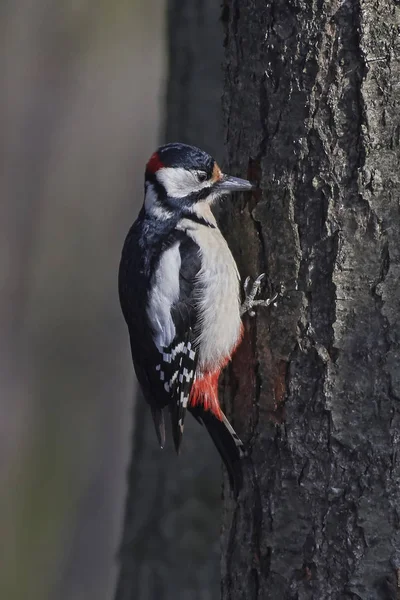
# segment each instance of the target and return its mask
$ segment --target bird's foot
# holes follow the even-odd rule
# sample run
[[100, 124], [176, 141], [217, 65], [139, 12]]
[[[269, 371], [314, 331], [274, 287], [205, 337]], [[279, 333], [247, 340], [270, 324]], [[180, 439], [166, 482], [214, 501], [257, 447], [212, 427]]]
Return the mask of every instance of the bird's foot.
[[281, 285], [281, 289], [268, 299], [262, 300], [256, 300], [256, 297], [259, 291], [262, 281], [266, 275], [263, 273], [257, 277], [251, 285], [250, 281], [250, 277], [247, 277], [244, 284], [245, 299], [241, 306], [240, 313], [242, 317], [247, 311], [250, 317], [255, 316], [254, 308], [260, 306], [267, 307], [276, 302], [279, 296], [283, 295], [284, 289]]

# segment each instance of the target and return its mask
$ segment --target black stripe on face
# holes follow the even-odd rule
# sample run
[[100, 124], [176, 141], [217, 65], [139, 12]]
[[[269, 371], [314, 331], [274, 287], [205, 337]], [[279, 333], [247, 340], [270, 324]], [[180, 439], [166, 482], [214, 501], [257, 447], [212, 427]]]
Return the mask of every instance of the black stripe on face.
[[192, 205], [203, 200], [207, 200], [208, 196], [215, 190], [215, 186], [218, 182], [211, 179], [212, 174], [207, 172], [208, 176], [207, 182], [212, 182], [212, 185], [207, 185], [198, 191], [192, 192], [181, 198], [176, 198], [168, 196], [164, 187], [158, 180], [155, 175], [146, 175], [146, 182], [151, 183], [160, 203], [165, 205], [165, 207], [171, 209], [172, 207], [175, 209]]
[[191, 211], [183, 211], [182, 214], [182, 218], [185, 218], [202, 225], [204, 225], [211, 228], [216, 228], [216, 226], [208, 221], [203, 217], [202, 217]]
[[205, 201], [208, 197], [214, 190], [214, 185], [209, 186], [209, 184], [202, 189], [196, 192], [194, 192], [185, 197], [185, 202], [188, 204], [194, 204], [200, 201]]

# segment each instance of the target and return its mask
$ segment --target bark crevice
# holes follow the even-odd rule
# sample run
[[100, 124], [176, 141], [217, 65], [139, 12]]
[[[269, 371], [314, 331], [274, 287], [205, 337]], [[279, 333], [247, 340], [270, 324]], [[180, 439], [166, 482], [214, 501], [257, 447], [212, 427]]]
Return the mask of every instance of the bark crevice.
[[[274, 0], [266, 6], [256, 1], [240, 4], [240, 18], [227, 14], [225, 102], [229, 167], [257, 174], [264, 192], [238, 217], [233, 207], [226, 214], [226, 231], [242, 274], [264, 263], [272, 289], [283, 282], [289, 291], [276, 307], [260, 312], [251, 329], [256, 338], [237, 354], [231, 369], [239, 383], [227, 400], [232, 400], [239, 430], [247, 432], [248, 414], [258, 407], [250, 438], [252, 465], [260, 492], [249, 485], [240, 497], [235, 531], [240, 544], [245, 523], [252, 530], [256, 498], [260, 493], [262, 522], [257, 543], [260, 557], [270, 557], [258, 565], [257, 597], [251, 563], [236, 549], [229, 567], [242, 573], [232, 578], [228, 594], [223, 584], [223, 598], [297, 598], [381, 600], [387, 596], [394, 574], [394, 564], [399, 565], [400, 537], [396, 504], [400, 502], [399, 417], [400, 376], [395, 372], [400, 358], [400, 323], [398, 299], [400, 291], [399, 213], [395, 205], [399, 189], [398, 105], [400, 90], [394, 87], [400, 68], [394, 60], [368, 62], [367, 56], [387, 56], [390, 46], [400, 48], [397, 30], [398, 8], [387, 0], [350, 3], [284, 3]], [[226, 505], [225, 522], [229, 523], [230, 508]], [[243, 389], [241, 376], [252, 384]]]

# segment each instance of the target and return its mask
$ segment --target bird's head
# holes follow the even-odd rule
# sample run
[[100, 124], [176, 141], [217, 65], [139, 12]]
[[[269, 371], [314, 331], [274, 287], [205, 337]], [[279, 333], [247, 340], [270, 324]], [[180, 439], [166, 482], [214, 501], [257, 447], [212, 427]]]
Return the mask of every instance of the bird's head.
[[202, 205], [209, 205], [222, 195], [237, 191], [249, 191], [254, 187], [249, 181], [226, 175], [222, 173], [217, 163], [210, 155], [196, 147], [179, 143], [170, 143], [159, 148], [151, 157], [146, 166], [145, 182], [146, 190], [145, 206], [147, 211], [157, 211], [161, 217], [161, 211], [171, 212], [177, 210], [198, 212]]

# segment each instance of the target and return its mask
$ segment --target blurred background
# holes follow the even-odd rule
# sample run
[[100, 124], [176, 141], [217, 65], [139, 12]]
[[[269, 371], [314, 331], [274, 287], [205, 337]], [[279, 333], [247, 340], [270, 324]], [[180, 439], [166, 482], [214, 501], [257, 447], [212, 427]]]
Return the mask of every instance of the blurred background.
[[[122, 532], [126, 491], [126, 474], [132, 446], [134, 381], [126, 331], [116, 295], [118, 263], [124, 237], [142, 202], [144, 164], [160, 141], [185, 141], [201, 146], [220, 157], [223, 143], [220, 114], [222, 42], [218, 7], [213, 0], [189, 3], [161, 0], [64, 0], [3, 0], [0, 7], [1, 138], [0, 199], [0, 594], [1, 600], [104, 600], [112, 598], [117, 576], [117, 552]], [[161, 459], [146, 413], [138, 406], [141, 437], [133, 435], [135, 452], [131, 468], [129, 505], [138, 520], [132, 529], [151, 523], [144, 540], [130, 539], [137, 554], [136, 598], [214, 598], [218, 591], [218, 550], [220, 487], [220, 465], [204, 431], [195, 424], [192, 438], [186, 442], [186, 457], [175, 458], [168, 448]], [[148, 508], [155, 482], [164, 478], [162, 507]], [[171, 550], [188, 557], [185, 564], [173, 560]], [[157, 571], [157, 587], [150, 586]], [[157, 564], [150, 562], [157, 551]], [[196, 470], [201, 455], [201, 472]]]
[[126, 332], [117, 300], [117, 270], [122, 242], [142, 200], [144, 163], [158, 143], [166, 71], [165, 8], [161, 0], [92, 1], [6, 0], [0, 4], [1, 134], [0, 211], [0, 361], [1, 375], [0, 426], [0, 598], [6, 600], [60, 598], [110, 599], [115, 578], [116, 556], [121, 527], [132, 418], [133, 377]]

